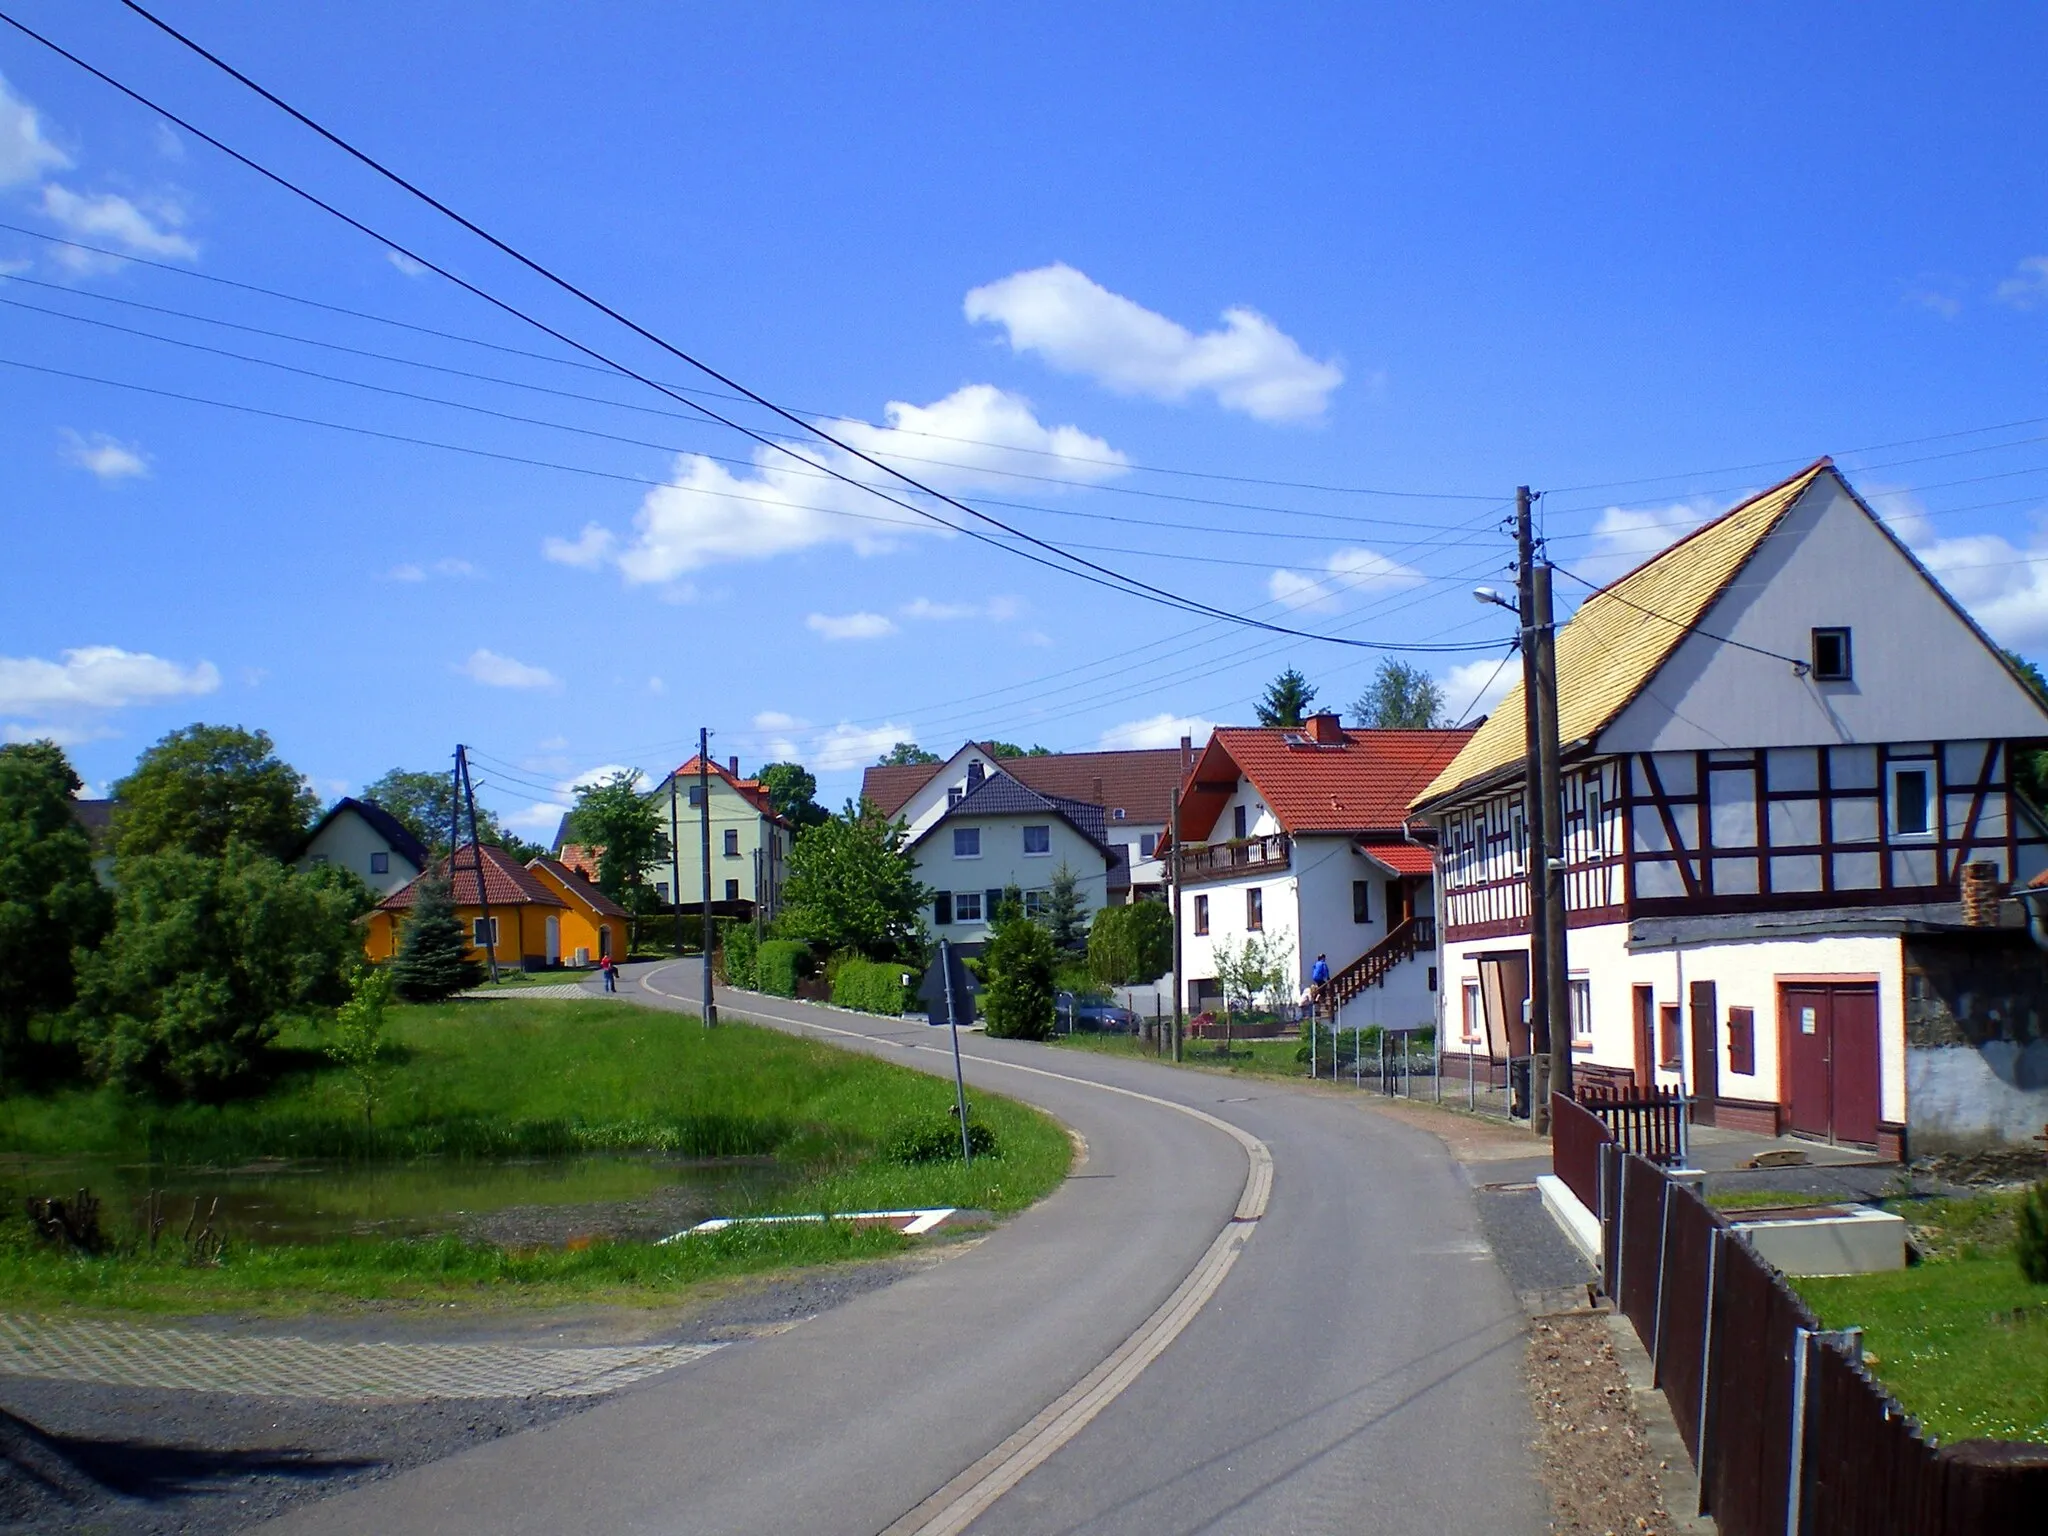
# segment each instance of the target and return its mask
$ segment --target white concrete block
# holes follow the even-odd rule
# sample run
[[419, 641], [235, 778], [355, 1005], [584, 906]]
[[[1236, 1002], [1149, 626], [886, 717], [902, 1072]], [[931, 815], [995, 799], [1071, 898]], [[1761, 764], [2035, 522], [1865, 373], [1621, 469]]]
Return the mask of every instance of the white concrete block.
[[1788, 1216], [1731, 1223], [1731, 1229], [1749, 1241], [1759, 1256], [1786, 1275], [1815, 1276], [1869, 1273], [1905, 1268], [1908, 1224], [1897, 1214], [1866, 1208], [1847, 1210], [1829, 1207], [1826, 1215]]

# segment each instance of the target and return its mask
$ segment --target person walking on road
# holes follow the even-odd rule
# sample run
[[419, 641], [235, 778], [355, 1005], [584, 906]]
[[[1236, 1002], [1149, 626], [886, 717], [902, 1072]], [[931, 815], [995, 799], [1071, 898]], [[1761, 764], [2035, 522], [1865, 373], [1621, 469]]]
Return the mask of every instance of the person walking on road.
[[599, 967], [603, 982], [603, 990], [608, 993], [616, 993], [616, 963], [608, 952], [600, 958]]

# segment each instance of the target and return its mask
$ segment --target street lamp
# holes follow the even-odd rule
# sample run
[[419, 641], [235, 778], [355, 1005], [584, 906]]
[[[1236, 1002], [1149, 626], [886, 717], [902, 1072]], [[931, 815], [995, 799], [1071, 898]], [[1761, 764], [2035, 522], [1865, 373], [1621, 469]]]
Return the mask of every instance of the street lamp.
[[1519, 609], [1515, 603], [1491, 587], [1481, 586], [1473, 589], [1472, 594], [1475, 600], [1483, 604], [1489, 604], [1506, 609], [1519, 615]]

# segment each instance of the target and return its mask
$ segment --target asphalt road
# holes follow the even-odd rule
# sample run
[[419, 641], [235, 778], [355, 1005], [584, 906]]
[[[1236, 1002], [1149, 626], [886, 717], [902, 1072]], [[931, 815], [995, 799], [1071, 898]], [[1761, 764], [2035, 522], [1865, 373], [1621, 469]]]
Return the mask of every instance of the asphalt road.
[[[1521, 1382], [1522, 1313], [1481, 1239], [1466, 1181], [1435, 1138], [1325, 1093], [968, 1035], [968, 1083], [1039, 1104], [1086, 1139], [1087, 1160], [1059, 1191], [964, 1253], [777, 1336], [726, 1349], [581, 1414], [310, 1505], [267, 1528], [293, 1532], [689, 1532], [866, 1536], [921, 1527], [971, 1469], [1087, 1376], [1162, 1307], [1227, 1233], [1245, 1239], [1221, 1285], [1163, 1351], [1073, 1435], [978, 1514], [974, 1533], [1540, 1532], [1545, 1524]], [[940, 1030], [769, 999], [732, 1000], [724, 1011], [886, 1055], [922, 1070], [951, 1072]], [[1271, 1200], [1257, 1222], [1232, 1222], [1249, 1171], [1246, 1148], [1216, 1127], [1133, 1093], [1188, 1106], [1237, 1125], [1271, 1149]], [[691, 962], [633, 970], [624, 989], [652, 1006], [689, 1008], [699, 973]]]

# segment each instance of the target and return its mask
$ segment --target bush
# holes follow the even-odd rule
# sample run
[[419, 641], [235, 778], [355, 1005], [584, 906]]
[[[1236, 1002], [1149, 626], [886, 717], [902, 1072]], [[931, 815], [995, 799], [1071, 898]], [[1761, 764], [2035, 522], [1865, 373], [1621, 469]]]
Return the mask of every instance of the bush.
[[721, 949], [726, 985], [751, 990], [757, 989], [759, 945], [752, 924], [730, 922], [719, 925], [722, 940]]
[[1170, 968], [1172, 955], [1172, 913], [1163, 903], [1142, 900], [1131, 905], [1105, 907], [1097, 911], [1087, 941], [1087, 962], [1094, 979], [1111, 987], [1153, 983]]
[[838, 966], [831, 982], [831, 1001], [838, 1006], [874, 1014], [900, 1016], [904, 1013], [906, 989], [901, 981], [906, 969], [895, 963], [851, 959]]
[[[957, 1159], [960, 1155], [961, 1141], [957, 1115], [931, 1115], [902, 1123], [892, 1129], [883, 1143], [882, 1154], [888, 1160], [905, 1164], [919, 1164]], [[990, 1128], [972, 1120], [970, 1114], [968, 1132], [969, 1147], [976, 1158], [1000, 1156], [996, 1135]]]
[[2048, 1179], [2031, 1187], [2018, 1207], [2015, 1251], [2023, 1274], [2031, 1283], [2048, 1284]]
[[1054, 949], [1045, 928], [1005, 906], [1006, 917], [999, 921], [981, 959], [987, 978], [981, 1000], [988, 1036], [995, 1038], [1050, 1040], [1054, 1032]]
[[755, 970], [756, 989], [767, 994], [785, 997], [795, 997], [798, 976], [808, 973], [810, 956], [809, 945], [793, 940], [767, 940], [758, 947]]

